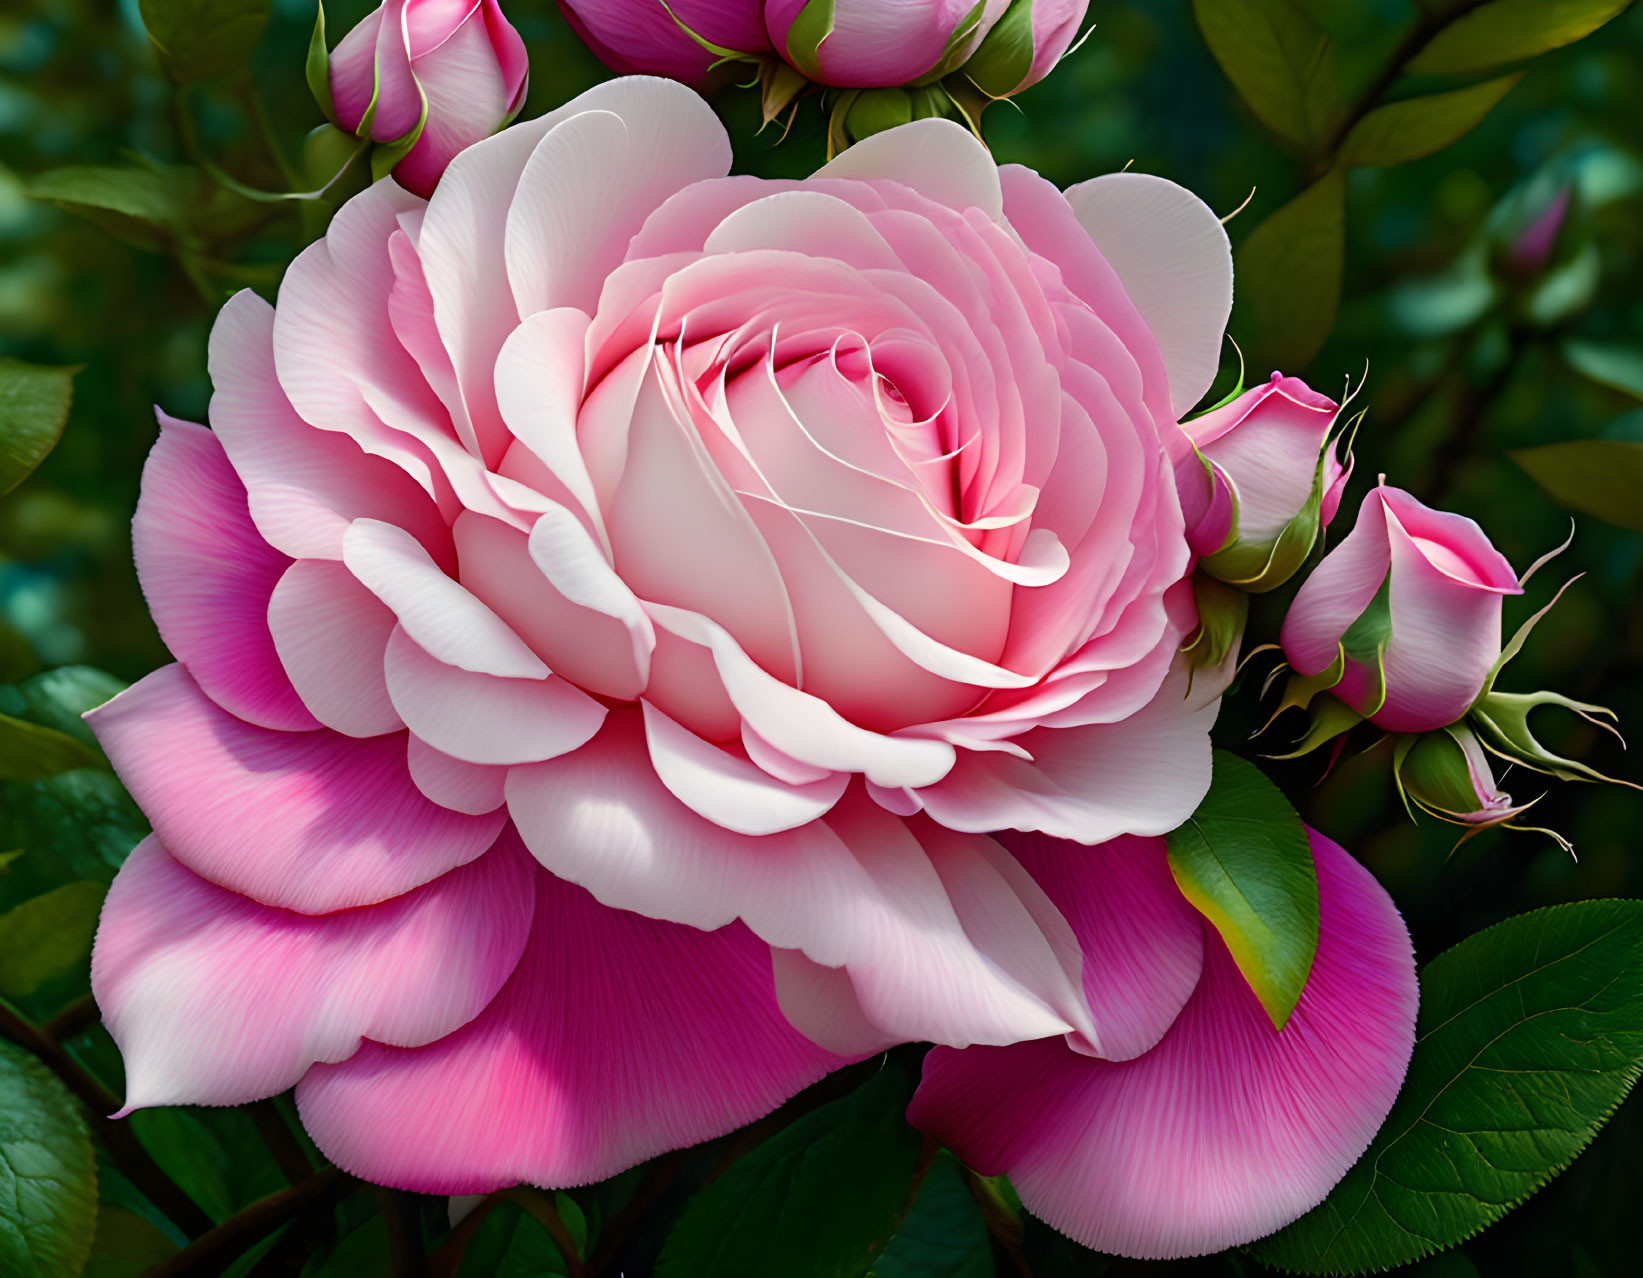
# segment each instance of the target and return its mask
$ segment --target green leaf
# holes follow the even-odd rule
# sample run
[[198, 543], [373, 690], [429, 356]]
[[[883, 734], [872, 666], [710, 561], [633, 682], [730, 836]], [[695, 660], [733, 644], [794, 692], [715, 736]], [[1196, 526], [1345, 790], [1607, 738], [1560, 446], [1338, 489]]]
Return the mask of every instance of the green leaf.
[[909, 1202], [921, 1141], [903, 1117], [912, 1083], [896, 1065], [888, 1065], [856, 1091], [805, 1116], [742, 1157], [692, 1198], [662, 1248], [657, 1271], [661, 1278], [733, 1278], [753, 1274], [779, 1274], [786, 1278], [861, 1278], [892, 1236]]
[[74, 368], [33, 366], [14, 359], [0, 357], [0, 495], [10, 491], [31, 474], [57, 442], [66, 423], [71, 403]]
[[173, 243], [184, 222], [188, 204], [199, 191], [196, 171], [184, 169], [159, 170], [133, 165], [116, 166], [74, 166], [50, 170], [32, 178], [25, 187], [26, 195], [86, 218], [126, 242], [157, 251]]
[[99, 756], [75, 739], [53, 729], [0, 714], [0, 779], [11, 781], [36, 781], [77, 769], [98, 766], [101, 762]]
[[53, 978], [71, 969], [89, 954], [106, 888], [99, 882], [74, 882], [27, 900], [0, 916], [0, 995], [10, 998], [27, 997]]
[[515, 1203], [503, 1202], [492, 1207], [464, 1250], [459, 1278], [549, 1278], [567, 1273], [567, 1267], [559, 1249], [544, 1227]]
[[1412, 162], [1446, 148], [1476, 127], [1519, 81], [1521, 74], [1514, 74], [1458, 90], [1395, 102], [1379, 107], [1363, 118], [1348, 134], [1339, 153], [1339, 162], [1346, 166], [1390, 167]]
[[29, 856], [12, 867], [6, 885], [7, 898], [14, 901], [78, 879], [109, 881], [137, 841], [148, 832], [147, 822], [111, 772], [83, 769], [30, 784], [0, 781], [0, 848], [18, 848], [50, 854]]
[[1585, 901], [1533, 911], [1472, 936], [1426, 965], [1421, 974], [1421, 1003], [1414, 1054], [1400, 1097], [1366, 1154], [1318, 1208], [1251, 1249], [1263, 1263], [1309, 1274], [1360, 1272], [1398, 1266], [1465, 1240], [1518, 1204], [1569, 1164], [1626, 1095], [1643, 1067], [1643, 901]]
[[1509, 455], [1559, 504], [1566, 508], [1624, 528], [1643, 531], [1643, 443], [1606, 439], [1591, 439], [1564, 442], [1511, 451]]
[[270, 0], [139, 0], [139, 9], [145, 27], [167, 71], [174, 79], [185, 82], [228, 75], [242, 70], [263, 33], [269, 14]]
[[1329, 140], [1342, 109], [1332, 44], [1327, 33], [1308, 13], [1291, 0], [1193, 0], [1196, 19], [1213, 54], [1253, 112], [1267, 128], [1306, 155], [1316, 155]]
[[134, 1212], [104, 1203], [98, 1209], [92, 1252], [81, 1278], [138, 1278], [152, 1267], [173, 1257], [179, 1249], [156, 1226]]
[[1337, 168], [1256, 225], [1236, 253], [1237, 309], [1234, 325], [1253, 350], [1252, 362], [1297, 373], [1321, 348], [1333, 324], [1340, 302], [1344, 255], [1344, 174]]
[[1619, 342], [1600, 342], [1570, 338], [1559, 346], [1560, 354], [1571, 367], [1594, 382], [1643, 401], [1643, 350], [1634, 344]]
[[97, 1202], [95, 1159], [87, 1128], [73, 1097], [38, 1061], [6, 1041], [0, 1039], [0, 1274], [45, 1278], [77, 1278], [90, 1253], [96, 1224]]
[[138, 1110], [127, 1119], [138, 1139], [170, 1177], [212, 1217], [220, 1221], [289, 1184], [269, 1155], [250, 1115], [244, 1108], [169, 1107]]
[[988, 1233], [976, 1201], [964, 1181], [964, 1169], [952, 1155], [943, 1150], [931, 1165], [899, 1230], [869, 1272], [870, 1278], [992, 1278], [994, 1270]]
[[1316, 876], [1305, 826], [1282, 793], [1252, 764], [1228, 752], [1216, 750], [1210, 791], [1190, 819], [1167, 837], [1170, 870], [1184, 895], [1216, 928], [1277, 1029], [1282, 1029], [1303, 990], [1317, 946], [1319, 909]]
[[91, 666], [73, 665], [36, 673], [20, 680], [8, 690], [0, 691], [0, 708], [74, 738], [101, 754], [95, 738], [82, 718], [85, 713], [107, 702], [128, 686], [123, 679]]
[[1410, 64], [1408, 70], [1421, 75], [1470, 74], [1526, 59], [1580, 40], [1625, 10], [1631, 0], [1495, 0], [1457, 19], [1438, 34]]

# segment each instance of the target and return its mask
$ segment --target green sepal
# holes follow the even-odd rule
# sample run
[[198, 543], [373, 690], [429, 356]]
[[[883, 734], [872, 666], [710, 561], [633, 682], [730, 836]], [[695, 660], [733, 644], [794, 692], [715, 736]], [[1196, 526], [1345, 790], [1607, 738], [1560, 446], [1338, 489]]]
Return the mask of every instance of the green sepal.
[[1237, 651], [1241, 643], [1249, 611], [1249, 600], [1246, 594], [1201, 573], [1195, 573], [1191, 579], [1200, 625], [1182, 649], [1194, 674], [1201, 669], [1219, 669]]
[[316, 20], [306, 57], [305, 74], [309, 88], [327, 120], [334, 124], [338, 123], [329, 82], [329, 51], [326, 34], [326, 23], [323, 0], [316, 0]]
[[[964, 47], [974, 34], [984, 16], [987, 0], [977, 0], [971, 10], [955, 29], [946, 43], [941, 57], [932, 69], [911, 82], [914, 87], [922, 87], [933, 84], [967, 63], [964, 58]], [[1019, 0], [1015, 7], [1030, 7], [1031, 0]]]
[[835, 19], [835, 0], [807, 0], [806, 4], [794, 18], [789, 28], [786, 39], [786, 60], [811, 80], [820, 80], [819, 45], [833, 31]]
[[1562, 780], [1618, 784], [1643, 791], [1643, 786], [1607, 776], [1583, 763], [1553, 754], [1537, 740], [1528, 724], [1529, 715], [1537, 708], [1550, 705], [1568, 709], [1600, 727], [1616, 731], [1601, 719], [1613, 720], [1616, 716], [1607, 708], [1577, 701], [1549, 691], [1525, 694], [1513, 694], [1490, 690], [1472, 705], [1469, 715], [1486, 747], [1502, 757]]
[[715, 55], [721, 63], [729, 61], [762, 61], [759, 55], [719, 45], [706, 39], [693, 29], [676, 14], [666, 0], [658, 0], [668, 15], [684, 34], [706, 51]]
[[918, 119], [945, 117], [948, 113], [950, 98], [939, 88], [906, 87], [853, 90], [843, 108], [839, 129], [847, 145]]
[[1330, 695], [1312, 706], [1310, 725], [1290, 752], [1263, 756], [1278, 761], [1298, 758], [1337, 738], [1364, 721], [1364, 717], [1340, 700]]
[[811, 84], [802, 74], [777, 57], [761, 59], [760, 76], [761, 108], [763, 123], [767, 126], [780, 116]]
[[1376, 683], [1371, 704], [1360, 712], [1366, 718], [1371, 718], [1384, 706], [1387, 694], [1385, 670], [1385, 653], [1391, 637], [1390, 596], [1390, 572], [1371, 602], [1347, 630], [1341, 639], [1341, 650], [1347, 659], [1372, 668], [1375, 672]]
[[[1345, 675], [1345, 654], [1338, 646], [1335, 660], [1323, 671], [1311, 676], [1292, 674], [1286, 683], [1280, 702], [1264, 725], [1253, 734], [1256, 738], [1269, 729], [1279, 716], [1291, 709], [1307, 710], [1315, 697], [1337, 686]], [[1262, 691], [1264, 696], [1269, 686], [1287, 667], [1281, 663], [1270, 675]]]
[[966, 75], [985, 93], [994, 99], [1006, 97], [1015, 92], [1031, 70], [1035, 54], [1033, 31], [1033, 0], [1016, 0], [995, 24], [964, 66]]

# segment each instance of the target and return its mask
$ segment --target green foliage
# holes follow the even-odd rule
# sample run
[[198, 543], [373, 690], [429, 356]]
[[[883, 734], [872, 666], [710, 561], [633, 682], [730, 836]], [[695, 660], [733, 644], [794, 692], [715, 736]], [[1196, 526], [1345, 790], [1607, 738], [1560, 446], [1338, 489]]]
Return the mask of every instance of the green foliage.
[[1589, 901], [1521, 914], [1471, 937], [1424, 966], [1416, 1048], [1402, 1093], [1369, 1150], [1318, 1208], [1250, 1250], [1265, 1263], [1308, 1274], [1362, 1273], [1405, 1263], [1465, 1240], [1533, 1193], [1580, 1152], [1625, 1097], [1643, 1067], [1643, 901]]
[[993, 1270], [987, 1231], [976, 1201], [964, 1179], [969, 1174], [954, 1157], [943, 1150], [931, 1164], [906, 1215], [891, 1241], [868, 1271], [870, 1278], [991, 1278]]
[[96, 1219], [96, 1232], [82, 1278], [138, 1278], [152, 1267], [167, 1260], [176, 1254], [178, 1247], [151, 1222], [134, 1212], [104, 1203], [99, 1206]]
[[73, 369], [35, 367], [10, 358], [0, 358], [0, 495], [10, 491], [31, 474], [58, 441], [67, 420], [72, 397]]
[[1570, 366], [1594, 382], [1643, 401], [1643, 348], [1628, 342], [1597, 341], [1569, 338], [1560, 345], [1559, 352]]
[[1257, 225], [1236, 252], [1236, 306], [1233, 331], [1251, 334], [1258, 366], [1293, 369], [1307, 365], [1325, 342], [1340, 304], [1345, 240], [1345, 175], [1338, 169], [1328, 173]]
[[1318, 939], [1318, 888], [1306, 827], [1284, 796], [1255, 766], [1226, 751], [1215, 752], [1212, 787], [1191, 818], [1168, 836], [1169, 867], [1184, 895], [1214, 925], [1275, 1026], [1281, 1030], [1298, 1001], [1310, 970]]
[[1643, 443], [1605, 439], [1592, 439], [1550, 444], [1512, 451], [1511, 456], [1556, 502], [1568, 509], [1601, 519], [1624, 529], [1643, 530]]
[[1333, 44], [1324, 28], [1293, 0], [1194, 0], [1194, 13], [1212, 52], [1253, 112], [1267, 128], [1307, 157], [1327, 146], [1333, 128], [1344, 108], [1338, 85]]
[[268, 22], [270, 0], [140, 0], [140, 12], [145, 26], [169, 75], [180, 81], [206, 80], [236, 74], [244, 69]]
[[94, 882], [73, 882], [30, 899], [0, 915], [0, 995], [10, 998], [27, 996], [85, 959], [89, 954], [105, 890], [104, 885]]
[[87, 766], [97, 766], [99, 759], [95, 754], [73, 738], [52, 729], [0, 714], [0, 781], [35, 781]]
[[921, 1143], [902, 1115], [911, 1093], [910, 1079], [896, 1065], [888, 1065], [857, 1090], [806, 1115], [737, 1160], [724, 1174], [700, 1191], [689, 1204], [664, 1245], [658, 1267], [660, 1278], [731, 1278], [752, 1274], [781, 1274], [790, 1278], [861, 1278], [892, 1239], [907, 1208]]
[[198, 190], [194, 175], [186, 169], [161, 169], [130, 165], [112, 166], [75, 166], [51, 170], [33, 179], [27, 187], [29, 196], [83, 216], [127, 243], [157, 251], [173, 243], [183, 231], [189, 207]]
[[1387, 167], [1409, 163], [1444, 149], [1475, 128], [1518, 82], [1520, 75], [1510, 75], [1459, 90], [1395, 102], [1372, 110], [1350, 130], [1340, 148], [1341, 165]]
[[0, 1273], [38, 1278], [76, 1278], [90, 1253], [97, 1213], [95, 1162], [88, 1132], [74, 1100], [36, 1059], [5, 1041], [0, 1039]]
[[1457, 75], [1479, 72], [1526, 59], [1580, 40], [1624, 11], [1632, 0], [1494, 0], [1463, 15], [1439, 33], [1413, 61], [1410, 68], [1415, 74]]

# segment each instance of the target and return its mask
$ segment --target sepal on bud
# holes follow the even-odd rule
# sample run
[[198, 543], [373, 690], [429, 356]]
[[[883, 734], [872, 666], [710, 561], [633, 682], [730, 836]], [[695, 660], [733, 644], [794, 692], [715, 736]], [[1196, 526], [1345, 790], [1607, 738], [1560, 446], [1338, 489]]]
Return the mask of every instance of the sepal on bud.
[[1572, 855], [1573, 847], [1562, 835], [1547, 828], [1519, 825], [1518, 819], [1539, 799], [1517, 806], [1511, 796], [1498, 788], [1484, 747], [1475, 731], [1464, 725], [1455, 725], [1439, 731], [1394, 737], [1393, 778], [1412, 819], [1415, 809], [1452, 824], [1467, 827], [1456, 846], [1484, 830], [1497, 827], [1546, 834]]
[[1200, 626], [1182, 647], [1191, 671], [1222, 668], [1240, 647], [1249, 611], [1248, 595], [1198, 572], [1191, 579]]

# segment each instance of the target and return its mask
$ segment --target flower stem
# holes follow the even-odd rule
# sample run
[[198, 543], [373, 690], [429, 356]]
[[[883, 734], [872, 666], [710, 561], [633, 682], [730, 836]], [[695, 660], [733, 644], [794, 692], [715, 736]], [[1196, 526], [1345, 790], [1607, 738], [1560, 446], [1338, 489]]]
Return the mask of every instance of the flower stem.
[[254, 1203], [202, 1234], [181, 1251], [145, 1272], [144, 1278], [200, 1278], [221, 1273], [230, 1262], [280, 1227], [311, 1210], [329, 1206], [359, 1186], [360, 1182], [333, 1167], [327, 1167], [298, 1183]]

